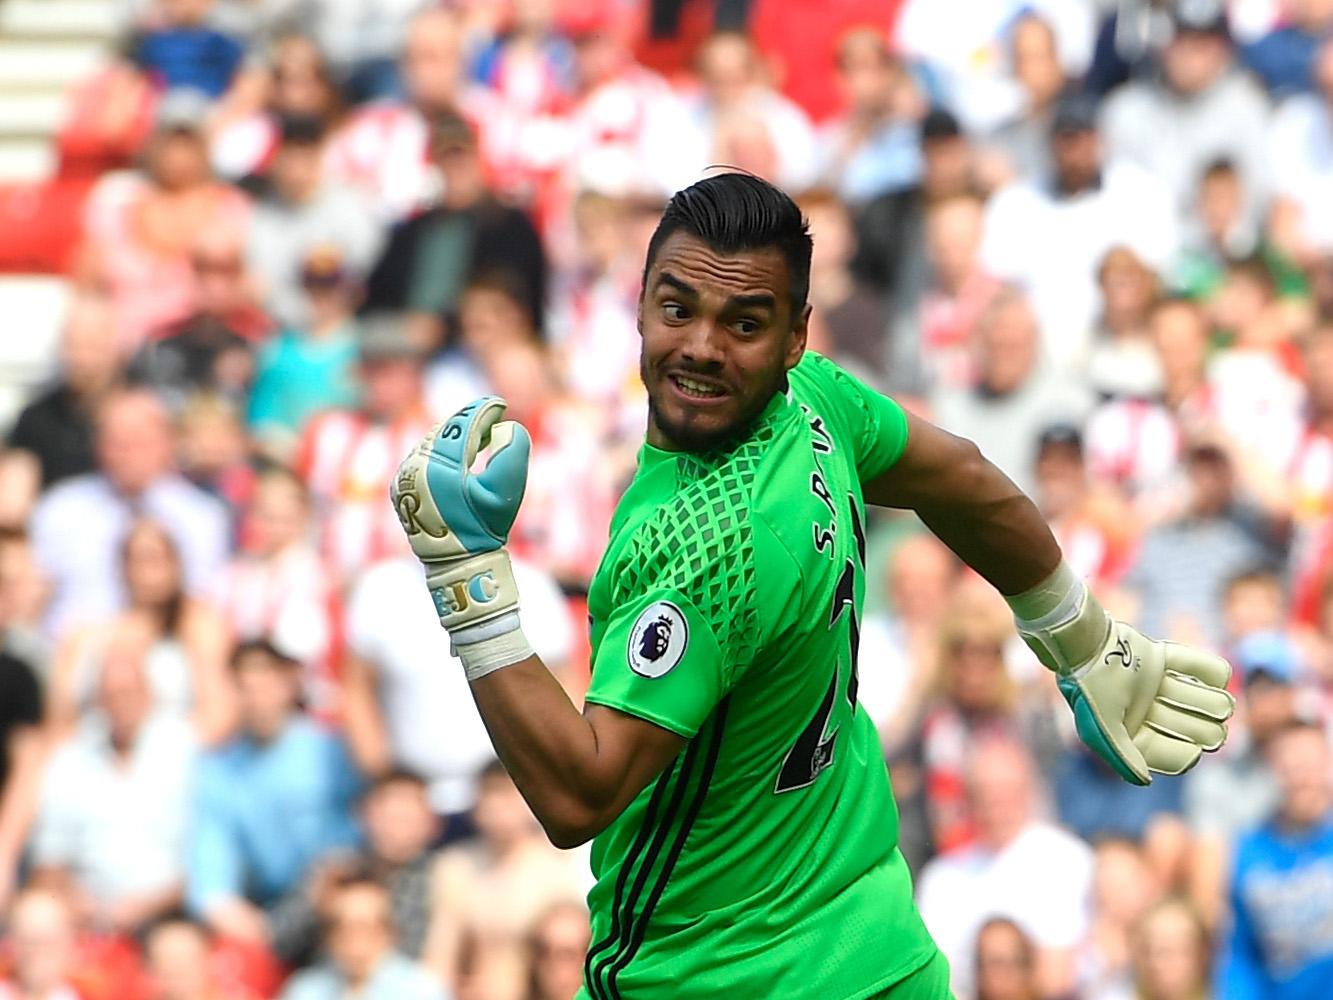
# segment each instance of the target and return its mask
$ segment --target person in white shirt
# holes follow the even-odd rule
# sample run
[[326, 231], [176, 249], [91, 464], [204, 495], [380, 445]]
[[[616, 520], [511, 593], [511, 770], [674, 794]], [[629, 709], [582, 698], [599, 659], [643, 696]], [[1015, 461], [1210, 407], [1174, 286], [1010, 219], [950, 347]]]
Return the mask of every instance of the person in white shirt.
[[978, 834], [976, 843], [936, 858], [924, 867], [917, 888], [919, 910], [934, 939], [950, 961], [952, 988], [958, 996], [973, 996], [975, 938], [987, 919], [1000, 916], [1011, 918], [1032, 940], [1037, 950], [1037, 968], [1043, 996], [1069, 995], [1074, 985], [1074, 950], [1087, 932], [1094, 865], [1092, 850], [1075, 836], [1037, 818], [1037, 787], [1032, 758], [1022, 746], [1012, 743], [991, 743], [979, 749], [969, 774], [969, 792]]
[[108, 929], [131, 934], [156, 917], [180, 905], [183, 876], [188, 783], [196, 742], [188, 721], [172, 712], [155, 712], [143, 659], [128, 653], [105, 656], [98, 684], [98, 710], [86, 719], [76, 734], [53, 753], [44, 775], [34, 832], [29, 846], [37, 875], [71, 878], [92, 900], [97, 920]]
[[1158, 272], [1178, 253], [1179, 237], [1176, 213], [1169, 189], [1156, 177], [1126, 160], [1103, 158], [1103, 145], [1096, 127], [1096, 103], [1085, 94], [1068, 93], [1056, 105], [1050, 137], [1055, 176], [1049, 181], [1019, 181], [998, 190], [988, 204], [980, 253], [981, 264], [988, 273], [1028, 288], [1046, 337], [1046, 353], [1059, 369], [1076, 368], [1086, 357], [1099, 302], [1097, 271], [1110, 248], [1124, 246]]
[[34, 558], [52, 590], [43, 629], [54, 639], [73, 626], [107, 618], [125, 606], [126, 596], [118, 568], [122, 541], [136, 516], [147, 516], [163, 525], [178, 548], [187, 591], [196, 594], [214, 578], [226, 558], [230, 528], [226, 506], [173, 472], [174, 435], [165, 407], [151, 391], [131, 388], [108, 397], [97, 413], [95, 448], [99, 472], [68, 479], [45, 494], [34, 511], [31, 527]]
[[[431, 805], [437, 814], [449, 817], [455, 835], [466, 829], [466, 813], [475, 803], [477, 774], [495, 755], [462, 671], [457, 666], [447, 634], [439, 628], [420, 564], [413, 558], [399, 558], [375, 564], [358, 578], [347, 600], [345, 623], [348, 657], [344, 664], [344, 709], [348, 742], [357, 763], [368, 774], [379, 773], [394, 764], [405, 766], [428, 779]], [[523, 595], [525, 620], [541, 657], [558, 674], [570, 656], [574, 630], [567, 605], [552, 579], [544, 571], [515, 559], [514, 576]]]

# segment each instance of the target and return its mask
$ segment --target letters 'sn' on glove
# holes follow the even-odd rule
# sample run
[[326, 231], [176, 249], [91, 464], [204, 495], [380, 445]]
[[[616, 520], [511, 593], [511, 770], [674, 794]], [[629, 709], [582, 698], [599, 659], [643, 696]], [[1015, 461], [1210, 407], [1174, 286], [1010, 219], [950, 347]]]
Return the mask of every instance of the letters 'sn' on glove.
[[1175, 776], [1190, 769], [1205, 751], [1217, 751], [1227, 738], [1226, 722], [1234, 711], [1235, 701], [1225, 689], [1231, 669], [1225, 660], [1189, 646], [1149, 639], [1129, 625], [1112, 619], [1077, 575], [1064, 562], [1050, 578], [1025, 593], [1008, 598], [1020, 634], [1042, 663], [1057, 674], [1058, 687], [1073, 711], [1079, 737], [1129, 783], [1148, 785], [1154, 772]]

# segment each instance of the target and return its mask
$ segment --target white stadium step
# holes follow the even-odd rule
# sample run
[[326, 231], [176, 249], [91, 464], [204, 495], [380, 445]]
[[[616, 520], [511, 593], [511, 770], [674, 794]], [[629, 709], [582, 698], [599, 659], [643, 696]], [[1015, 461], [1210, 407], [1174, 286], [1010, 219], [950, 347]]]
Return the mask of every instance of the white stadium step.
[[32, 137], [54, 135], [62, 121], [65, 110], [65, 95], [59, 92], [35, 93], [0, 93], [0, 139], [11, 136]]
[[0, 0], [0, 35], [28, 38], [112, 38], [122, 27], [122, 15], [118, 5], [100, 0]]
[[0, 183], [19, 183], [45, 180], [53, 175], [56, 164], [56, 154], [51, 142], [40, 138], [7, 139], [0, 136]]
[[72, 82], [88, 76], [107, 61], [106, 47], [97, 43], [86, 42], [64, 43], [41, 41], [16, 41], [0, 38], [0, 93], [24, 92], [42, 90], [61, 92]]

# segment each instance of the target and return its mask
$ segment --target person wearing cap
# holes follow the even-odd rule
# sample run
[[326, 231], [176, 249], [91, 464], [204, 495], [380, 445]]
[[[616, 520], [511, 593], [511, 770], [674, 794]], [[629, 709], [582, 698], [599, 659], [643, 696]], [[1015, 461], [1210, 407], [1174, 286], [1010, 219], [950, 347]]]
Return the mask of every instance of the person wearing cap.
[[327, 183], [322, 166], [326, 124], [315, 116], [286, 116], [280, 120], [280, 141], [264, 177], [269, 189], [256, 206], [246, 250], [250, 270], [261, 279], [263, 304], [281, 327], [300, 328], [312, 322], [314, 309], [302, 280], [302, 270], [312, 252], [331, 250], [337, 254], [343, 278], [349, 287], [366, 276], [382, 245], [382, 231], [364, 198], [352, 188]]
[[240, 644], [231, 658], [241, 714], [240, 732], [231, 741], [200, 756], [193, 773], [193, 823], [187, 837], [185, 899], [189, 910], [222, 936], [259, 943], [268, 935], [262, 908], [272, 904], [295, 885], [312, 863], [332, 850], [353, 848], [357, 841], [354, 810], [361, 780], [339, 737], [312, 721], [299, 707], [300, 663], [268, 641], [260, 640]]
[[1130, 82], [1106, 98], [1102, 128], [1109, 153], [1131, 160], [1166, 183], [1182, 221], [1192, 212], [1197, 180], [1210, 163], [1224, 157], [1237, 164], [1250, 199], [1246, 212], [1256, 213], [1261, 209], [1262, 187], [1266, 172], [1266, 147], [1269, 103], [1261, 88], [1237, 67], [1222, 0], [1183, 0], [1170, 6], [1172, 14], [1170, 39], [1157, 57], [1161, 73]]
[[322, 411], [307, 423], [296, 450], [294, 467], [308, 486], [319, 525], [320, 548], [337, 573], [345, 579], [375, 561], [403, 552], [406, 548], [395, 512], [383, 501], [396, 467], [396, 458], [431, 426], [431, 420], [424, 394], [423, 365], [428, 352], [421, 335], [406, 316], [396, 313], [374, 313], [361, 318], [355, 373], [359, 399], [354, 405]]
[[353, 313], [356, 285], [346, 266], [340, 247], [318, 245], [309, 250], [300, 264], [299, 279], [309, 317], [304, 325], [285, 328], [262, 347], [256, 359], [256, 376], [250, 392], [247, 418], [254, 434], [276, 455], [288, 454], [308, 421], [321, 410], [353, 406], [358, 396], [356, 368], [359, 354], [359, 329]]
[[1015, 181], [995, 192], [988, 205], [981, 251], [982, 264], [994, 275], [1027, 286], [1042, 325], [1044, 353], [1058, 369], [1077, 372], [1086, 356], [1100, 298], [1096, 280], [1099, 265], [1110, 248], [1124, 245], [1155, 269], [1165, 266], [1178, 252], [1180, 235], [1169, 190], [1149, 172], [1121, 158], [1106, 156], [1098, 125], [1098, 107], [1093, 96], [1072, 88], [1061, 95], [1053, 110], [1049, 141], [1053, 167], [1050, 177]]
[[1095, 489], [1088, 479], [1082, 433], [1076, 424], [1056, 423], [1043, 429], [1037, 439], [1035, 453], [1036, 502], [1056, 536], [1071, 563], [1083, 577], [1099, 583], [1112, 583], [1123, 570], [1134, 538], [1125, 526], [1133, 523], [1122, 501], [1113, 491]]
[[438, 320], [442, 334], [451, 330], [463, 288], [478, 273], [503, 272], [521, 283], [523, 299], [537, 329], [541, 330], [547, 268], [542, 242], [526, 212], [500, 203], [489, 189], [473, 125], [457, 114], [443, 114], [431, 121], [431, 155], [444, 181], [440, 204], [400, 225], [392, 233], [367, 282], [365, 311], [405, 311]]

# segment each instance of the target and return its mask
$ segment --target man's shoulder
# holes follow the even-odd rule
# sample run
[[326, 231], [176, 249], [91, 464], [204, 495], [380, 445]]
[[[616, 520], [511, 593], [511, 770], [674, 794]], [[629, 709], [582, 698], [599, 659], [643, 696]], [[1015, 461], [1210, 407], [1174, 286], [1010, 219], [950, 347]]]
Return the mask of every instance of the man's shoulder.
[[103, 475], [93, 472], [68, 478], [50, 487], [38, 501], [34, 509], [34, 516], [39, 519], [58, 517], [67, 512], [76, 511], [89, 504], [100, 504], [108, 501], [111, 494], [109, 485]]

